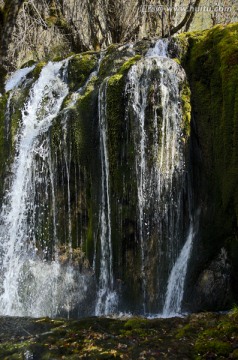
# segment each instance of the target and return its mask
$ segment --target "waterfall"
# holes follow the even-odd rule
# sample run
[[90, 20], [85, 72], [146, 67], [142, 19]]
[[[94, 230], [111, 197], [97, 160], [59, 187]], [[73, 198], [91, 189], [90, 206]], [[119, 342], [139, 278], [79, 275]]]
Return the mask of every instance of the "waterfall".
[[101, 199], [100, 222], [100, 245], [101, 243], [99, 286], [95, 312], [96, 315], [107, 315], [111, 314], [116, 310], [117, 300], [117, 295], [113, 288], [114, 287], [113, 272], [112, 268], [113, 266], [112, 247], [111, 230], [111, 215], [110, 198], [109, 165], [107, 142], [107, 116], [106, 118], [107, 106], [106, 100], [107, 92], [107, 79], [101, 86], [99, 90], [98, 102], [99, 118], [100, 140], [101, 170]]
[[[66, 81], [68, 60], [62, 62], [48, 63], [42, 70], [38, 79], [32, 86], [28, 97], [21, 111], [22, 117], [16, 139], [15, 159], [11, 168], [10, 186], [4, 199], [1, 214], [1, 224], [0, 228], [1, 240], [0, 246], [1, 254], [1, 276], [0, 311], [1, 315], [40, 316], [54, 316], [63, 311], [68, 312], [80, 299], [80, 288], [85, 286], [85, 277], [75, 273], [73, 267], [69, 265], [63, 267], [57, 259], [57, 252], [58, 244], [56, 224], [56, 205], [53, 168], [49, 145], [49, 140], [46, 135], [51, 123], [59, 113], [63, 102], [68, 93], [68, 87]], [[28, 69], [13, 76], [5, 86], [8, 91], [21, 84], [26, 73], [33, 69]], [[42, 235], [39, 242], [36, 226], [42, 229]], [[49, 224], [49, 212], [53, 212], [52, 224]], [[48, 227], [53, 227], [53, 231], [49, 231]]]
[[[5, 122], [8, 136], [11, 141], [14, 102], [18, 94], [24, 90], [25, 102], [22, 107], [14, 144], [14, 157], [5, 186], [6, 190], [1, 211], [0, 236], [0, 314], [18, 316], [70, 316], [77, 312], [77, 316], [89, 315], [108, 316], [126, 310], [146, 315], [162, 313], [167, 316], [180, 312], [189, 257], [191, 251], [194, 230], [188, 219], [193, 217], [186, 208], [189, 201], [186, 157], [187, 149], [181, 95], [186, 79], [185, 72], [178, 63], [169, 58], [169, 41], [162, 39], [126, 72], [129, 61], [117, 74], [112, 67], [109, 72], [112, 78], [100, 66], [108, 63], [111, 68], [110, 54], [102, 53], [97, 65], [96, 60], [83, 84], [79, 68], [80, 88], [72, 93], [68, 65], [70, 59], [59, 62], [49, 62], [41, 71], [37, 80], [30, 73], [34, 67], [19, 70], [7, 82], [5, 88], [9, 95], [6, 104]], [[114, 119], [114, 92], [123, 105], [119, 105]], [[126, 45], [120, 51], [125, 51], [125, 59], [133, 55]], [[133, 293], [134, 299], [130, 302], [129, 296]], [[126, 270], [125, 264], [130, 266], [130, 272]], [[84, 305], [91, 308], [84, 312]], [[115, 55], [115, 63], [120, 62]]]
[[[167, 57], [167, 41], [159, 40], [153, 49], [149, 50], [146, 57], [131, 68], [128, 75], [127, 92], [129, 96], [129, 106], [132, 110], [134, 126], [133, 130], [136, 150], [136, 169], [138, 197], [139, 239], [141, 250], [141, 268], [142, 308], [145, 314], [151, 311], [150, 294], [154, 291], [153, 303], [157, 303], [158, 308], [162, 308], [169, 274], [184, 237], [183, 226], [183, 198], [185, 183], [185, 153], [183, 141], [182, 122], [182, 110], [180, 104], [180, 84], [184, 82], [186, 78], [184, 71], [177, 63]], [[150, 98], [153, 92], [152, 109], [149, 117]], [[156, 71], [160, 74], [156, 80], [153, 75]], [[157, 277], [156, 282], [152, 283], [152, 276]], [[156, 257], [155, 264], [151, 262]]]

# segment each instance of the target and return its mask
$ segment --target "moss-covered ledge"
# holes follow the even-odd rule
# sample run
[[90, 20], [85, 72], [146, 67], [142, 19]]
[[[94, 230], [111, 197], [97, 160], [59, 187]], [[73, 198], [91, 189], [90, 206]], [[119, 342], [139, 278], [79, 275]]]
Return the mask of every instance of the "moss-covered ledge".
[[238, 339], [237, 311], [226, 315], [206, 313], [191, 316], [184, 318], [156, 319], [132, 318], [122, 319], [90, 318], [79, 320], [68, 320], [44, 318], [39, 319], [21, 318], [0, 318], [0, 327], [4, 330], [0, 334], [0, 348], [1, 358], [5, 360], [32, 358], [39, 360], [62, 359], [113, 359], [136, 360], [141, 359], [154, 359], [189, 360], [194, 359], [198, 360], [207, 359], [238, 359], [237, 347]]

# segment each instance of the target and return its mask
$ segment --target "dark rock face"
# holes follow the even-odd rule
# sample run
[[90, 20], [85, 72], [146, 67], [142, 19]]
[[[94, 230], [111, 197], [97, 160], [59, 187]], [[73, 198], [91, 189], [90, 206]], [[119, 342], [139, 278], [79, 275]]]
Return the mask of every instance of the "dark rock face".
[[223, 247], [218, 257], [213, 260], [206, 269], [202, 271], [195, 285], [193, 293], [192, 309], [195, 311], [202, 311], [206, 310], [211, 311], [223, 309], [226, 309], [229, 304], [231, 300], [231, 268], [226, 250]]
[[[194, 295], [193, 290], [194, 286], [200, 309], [203, 307], [221, 309], [229, 305], [238, 298], [237, 277], [238, 251], [237, 253], [238, 194], [237, 190], [238, 174], [237, 168], [238, 164], [237, 109], [238, 64], [237, 49], [237, 24], [226, 26], [217, 26], [210, 30], [204, 32], [181, 35], [180, 39], [185, 56], [181, 60], [187, 72], [191, 89], [192, 114], [191, 135], [191, 143], [192, 165], [191, 170], [195, 203], [196, 208], [200, 211], [197, 238], [194, 243], [194, 250], [192, 256], [184, 302], [189, 303]], [[230, 268], [219, 259], [220, 254], [224, 253], [225, 248]], [[196, 306], [196, 299], [192, 302]]]

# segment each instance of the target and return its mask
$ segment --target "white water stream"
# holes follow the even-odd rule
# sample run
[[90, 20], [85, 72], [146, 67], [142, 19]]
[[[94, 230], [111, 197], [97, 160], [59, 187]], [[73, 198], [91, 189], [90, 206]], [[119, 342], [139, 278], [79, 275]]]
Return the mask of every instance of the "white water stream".
[[106, 114], [107, 108], [107, 102], [106, 98], [107, 94], [107, 78], [99, 90], [98, 104], [99, 116], [100, 138], [101, 171], [101, 192], [102, 190], [101, 199], [100, 222], [100, 247], [101, 251], [100, 256], [100, 264], [99, 287], [96, 304], [95, 314], [99, 316], [112, 314], [116, 311], [117, 301], [117, 295], [114, 290], [113, 267], [112, 242], [111, 235], [111, 217], [110, 194], [110, 182], [108, 148], [107, 141], [108, 143], [107, 134], [107, 118]]
[[[183, 195], [185, 180], [185, 157], [182, 128], [183, 117], [180, 96], [180, 84], [185, 81], [186, 76], [182, 68], [174, 61], [168, 58], [168, 40], [159, 40], [153, 48], [149, 49], [145, 58], [134, 65], [129, 72], [128, 76], [127, 91], [130, 97], [130, 102], [136, 123], [135, 127], [136, 165], [138, 196], [139, 234], [141, 253], [141, 272], [143, 299], [143, 314], [149, 313], [148, 296], [153, 291], [167, 294], [163, 312], [168, 313], [181, 310], [181, 304], [183, 296], [183, 289], [186, 273], [187, 265], [192, 243], [192, 230], [189, 231], [189, 250], [184, 254], [187, 249], [188, 245], [183, 248], [180, 262], [176, 258], [184, 236], [181, 230], [183, 226]], [[150, 288], [151, 266], [151, 256], [157, 257], [158, 279], [157, 277], [158, 289]], [[153, 85], [155, 90], [153, 120], [149, 128], [147, 112], [149, 104], [148, 100]], [[161, 78], [153, 79], [153, 72], [159, 73]], [[157, 247], [153, 244], [152, 236], [157, 236]], [[148, 256], [153, 246], [156, 252]], [[172, 271], [171, 275], [166, 279], [167, 271]], [[174, 272], [180, 280], [176, 281], [173, 276]], [[154, 218], [150, 216], [151, 212], [155, 213]], [[181, 269], [181, 261], [185, 263]], [[161, 114], [157, 115], [160, 108]]]
[[187, 272], [188, 262], [189, 261], [193, 243], [194, 233], [193, 224], [191, 223], [186, 241], [171, 271], [168, 281], [167, 289], [164, 307], [162, 313], [163, 317], [171, 317], [182, 314], [182, 303], [184, 291], [184, 285]]
[[[22, 123], [17, 134], [16, 145], [16, 156], [11, 170], [10, 187], [5, 197], [1, 215], [1, 225], [0, 229], [1, 241], [0, 245], [1, 253], [1, 281], [0, 304], [0, 315], [37, 316], [49, 315], [54, 316], [61, 310], [69, 311], [79, 300], [79, 289], [85, 278], [76, 276], [70, 266], [63, 268], [57, 260], [57, 254], [55, 254], [55, 260], [49, 261], [44, 260], [37, 249], [34, 229], [35, 223], [35, 215], [38, 210], [34, 200], [38, 196], [37, 189], [42, 181], [51, 182], [51, 192], [45, 191], [45, 197], [51, 197], [54, 209], [55, 200], [53, 175], [47, 138], [43, 142], [39, 140], [48, 129], [59, 112], [63, 101], [68, 93], [68, 87], [66, 81], [67, 66], [68, 60], [56, 63], [48, 63], [42, 70], [39, 78], [31, 88], [29, 97], [22, 110]], [[6, 85], [6, 89], [11, 89], [21, 83], [22, 79], [30, 69], [12, 77]], [[38, 169], [36, 158], [42, 159], [42, 168]], [[55, 250], [57, 246], [57, 237], [52, 240]], [[54, 238], [57, 230], [53, 229]], [[48, 172], [49, 178], [45, 179]]]

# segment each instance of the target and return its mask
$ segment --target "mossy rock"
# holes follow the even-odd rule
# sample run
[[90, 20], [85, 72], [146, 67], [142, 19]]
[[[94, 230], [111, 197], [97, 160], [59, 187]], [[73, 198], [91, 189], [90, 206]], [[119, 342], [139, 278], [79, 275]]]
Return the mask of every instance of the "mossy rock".
[[132, 55], [132, 52], [127, 49], [122, 49], [121, 50], [119, 46], [114, 46], [109, 47], [106, 52], [102, 59], [100, 66], [99, 75], [100, 79], [104, 79], [105, 77], [110, 76], [117, 74], [121, 74], [122, 75], [127, 73], [132, 65], [134, 65], [139, 59], [140, 61], [141, 56], [140, 54], [134, 55]]
[[36, 61], [34, 60], [28, 60], [28, 61], [22, 64], [21, 69], [28, 67], [30, 67], [36, 64]]
[[191, 102], [191, 93], [190, 88], [188, 83], [184, 83], [183, 86], [181, 96], [182, 104], [183, 122], [183, 126], [184, 138], [187, 139], [188, 139], [190, 135], [191, 125], [191, 115], [192, 111]]
[[39, 62], [34, 69], [32, 73], [33, 76], [36, 80], [38, 78], [43, 68], [46, 64], [46, 62], [42, 62], [44, 61], [40, 62]]
[[72, 92], [77, 90], [85, 84], [90, 74], [96, 69], [98, 60], [97, 56], [93, 53], [93, 54], [88, 53], [73, 56], [73, 58], [69, 60], [68, 73], [69, 88]]
[[120, 67], [119, 72], [120, 76], [122, 73], [122, 75], [129, 71], [132, 66], [138, 61], [141, 59], [141, 55], [135, 55], [135, 56], [124, 62], [124, 64]]
[[[238, 24], [231, 24], [226, 26], [218, 25], [209, 30], [178, 35], [179, 42], [183, 48], [185, 56], [181, 56], [182, 64], [187, 72], [191, 91], [192, 115], [193, 119], [192, 124], [193, 158], [193, 177], [196, 201], [202, 210], [200, 217], [200, 234], [201, 240], [196, 251], [202, 254], [199, 264], [194, 267], [194, 272], [199, 272], [204, 265], [216, 257], [222, 247], [228, 248], [230, 255], [236, 246], [238, 215], [238, 192], [237, 188], [238, 178], [238, 82]], [[232, 264], [233, 294], [229, 294], [228, 304], [232, 297], [238, 298], [238, 288], [235, 284], [237, 280], [237, 256], [231, 255], [230, 260]], [[189, 109], [189, 102], [186, 97], [190, 95], [185, 93], [182, 97], [185, 115]]]
[[4, 83], [7, 73], [6, 69], [1, 65], [0, 66], [0, 93], [2, 93], [6, 90], [4, 90], [5, 86], [5, 83]]

